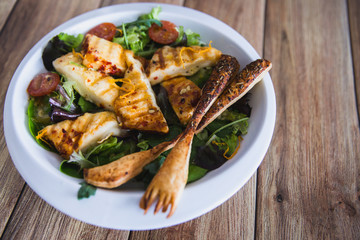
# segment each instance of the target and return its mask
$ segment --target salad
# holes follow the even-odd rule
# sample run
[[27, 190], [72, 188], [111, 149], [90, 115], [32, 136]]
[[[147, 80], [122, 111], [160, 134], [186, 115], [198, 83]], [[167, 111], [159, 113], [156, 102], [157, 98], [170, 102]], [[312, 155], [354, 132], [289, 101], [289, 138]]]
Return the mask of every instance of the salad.
[[[184, 49], [193, 54], [207, 54], [212, 47], [201, 41], [200, 35], [168, 21], [160, 20], [161, 7], [151, 9], [151, 13], [142, 15], [135, 21], [116, 26], [111, 23], [103, 23], [89, 30], [86, 34], [71, 35], [64, 33], [59, 34], [49, 41], [43, 52], [42, 60], [48, 72], [37, 75], [30, 83], [27, 90], [29, 94], [28, 115], [30, 133], [41, 146], [50, 151], [59, 152], [64, 158], [60, 165], [60, 171], [70, 176], [80, 178], [84, 178], [84, 170], [108, 164], [131, 154], [152, 149], [166, 142], [172, 141], [182, 134], [186, 127], [186, 123], [179, 116], [179, 109], [170, 102], [175, 93], [168, 90], [165, 84], [155, 84], [151, 86], [158, 106], [167, 124], [168, 131], [160, 132], [131, 128], [122, 126], [118, 132], [103, 136], [103, 138], [83, 150], [74, 151], [68, 154], [56, 147], [55, 142], [45, 136], [44, 129], [50, 126], [58, 126], [62, 123], [73, 123], [81, 118], [88, 118], [89, 114], [98, 114], [110, 109], [80, 91], [78, 87], [67, 75], [60, 72], [54, 67], [54, 61], [68, 54], [72, 55], [84, 60], [86, 55], [87, 35], [92, 35], [118, 45], [128, 54], [140, 62], [145, 74], [149, 75], [146, 71], [154, 62], [154, 56], [165, 48], [179, 49], [180, 61], [185, 69], [184, 62], [182, 58]], [[194, 135], [190, 155], [187, 183], [198, 180], [208, 172], [217, 168], [234, 156], [239, 147], [242, 136], [247, 133], [248, 121], [251, 111], [248, 101], [248, 97], [243, 97], [224, 111], [201, 131]], [[114, 81], [110, 84], [116, 84], [118, 91], [123, 91], [124, 98], [133, 94], [137, 85], [125, 78], [127, 69], [112, 71], [112, 64], [96, 66], [93, 60], [89, 62], [94, 65], [84, 66], [82, 62], [70, 61], [74, 67], [87, 71], [100, 72], [101, 76], [110, 75]], [[130, 181], [141, 182], [146, 187], [151, 181], [159, 170], [169, 153], [170, 149], [163, 152], [152, 161], [142, 168], [140, 173]], [[189, 90], [188, 86], [194, 85], [201, 90], [211, 75], [215, 65], [200, 67], [195, 71], [184, 74], [190, 83], [180, 90], [177, 95]], [[78, 193], [78, 198], [88, 197], [95, 193], [96, 188], [90, 184], [83, 182]], [[118, 118], [113, 119], [109, 114], [111, 124]], [[117, 116], [122, 113], [115, 110]], [[194, 98], [192, 93], [188, 98]], [[118, 127], [111, 125], [112, 129]], [[163, 82], [173, 81], [169, 79]]]

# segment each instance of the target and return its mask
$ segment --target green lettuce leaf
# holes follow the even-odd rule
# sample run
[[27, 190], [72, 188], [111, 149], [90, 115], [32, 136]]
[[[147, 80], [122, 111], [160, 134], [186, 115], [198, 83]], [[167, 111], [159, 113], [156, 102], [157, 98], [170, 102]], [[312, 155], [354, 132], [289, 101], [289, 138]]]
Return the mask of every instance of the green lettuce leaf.
[[78, 191], [78, 192], [77, 196], [79, 200], [84, 198], [88, 198], [93, 195], [95, 195], [96, 191], [97, 188], [85, 182], [83, 182], [79, 184], [82, 185]]
[[144, 14], [138, 17], [138, 20], [142, 20], [153, 19], [161, 20], [159, 19], [159, 15], [162, 10], [161, 6], [156, 6], [158, 7], [155, 7], [151, 9], [150, 13], [146, 14]]
[[86, 99], [81, 96], [80, 96], [78, 101], [77, 103], [83, 113], [90, 112], [94, 112], [100, 109], [98, 108], [100, 107], [98, 107], [94, 104], [86, 100]]
[[49, 112], [51, 111], [51, 107], [48, 100], [49, 99], [48, 95], [43, 97], [38, 97], [36, 98], [32, 97], [30, 98], [27, 110], [28, 121], [28, 125], [30, 133], [37, 143], [46, 150], [53, 151], [53, 148], [51, 147], [46, 143], [40, 139], [36, 139], [36, 135], [37, 136], [39, 131], [45, 127], [51, 124], [51, 120], [49, 116]]
[[73, 50], [71, 49], [79, 50], [81, 46], [84, 36], [83, 34], [79, 34], [75, 36], [76, 35], [72, 35], [65, 33], [61, 32], [61, 33], [57, 35], [58, 39], [65, 45], [66, 45], [66, 49], [62, 49], [67, 52], [71, 52]]
[[187, 45], [190, 46], [198, 45], [202, 45], [205, 43], [201, 42], [200, 38], [200, 34], [196, 33], [189, 29], [186, 29], [185, 33], [187, 37]]
[[189, 170], [187, 183], [190, 183], [200, 179], [201, 178], [205, 176], [208, 171], [209, 170], [205, 169], [193, 164], [190, 164], [189, 166]]

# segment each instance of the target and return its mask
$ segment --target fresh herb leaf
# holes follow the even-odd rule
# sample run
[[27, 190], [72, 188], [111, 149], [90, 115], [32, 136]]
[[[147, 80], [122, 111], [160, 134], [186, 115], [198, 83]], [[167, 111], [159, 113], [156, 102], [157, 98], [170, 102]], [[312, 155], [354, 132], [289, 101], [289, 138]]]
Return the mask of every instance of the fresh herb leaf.
[[65, 49], [62, 49], [66, 52], [68, 52], [72, 51], [72, 49], [78, 50], [80, 47], [83, 40], [84, 36], [83, 34], [78, 34], [77, 36], [68, 34], [61, 32], [61, 33], [57, 35], [58, 39], [62, 42], [67, 46]]
[[69, 163], [68, 160], [63, 160], [61, 163], [59, 168], [61, 172], [69, 176], [82, 179], [83, 177], [82, 171], [80, 169], [79, 165], [76, 163]]
[[148, 140], [144, 140], [140, 141], [137, 145], [138, 149], [139, 147], [141, 151], [143, 151], [148, 150], [150, 146], [149, 147]]
[[37, 143], [46, 150], [53, 151], [53, 148], [51, 147], [46, 143], [40, 139], [37, 139], [36, 136], [37, 136], [39, 131], [45, 127], [51, 124], [51, 120], [49, 116], [51, 109], [48, 99], [50, 98], [46, 96], [44, 97], [38, 97], [36, 98], [32, 97], [30, 98], [27, 110], [28, 121], [28, 125], [30, 133]]
[[83, 182], [79, 184], [82, 185], [78, 191], [78, 192], [77, 196], [78, 200], [85, 198], [89, 198], [90, 196], [95, 195], [96, 191], [97, 188], [85, 182]]
[[218, 147], [213, 145], [209, 145], [207, 146], [203, 146], [199, 147], [197, 156], [196, 157], [193, 161], [193, 165], [194, 164], [202, 168], [206, 169], [210, 171], [215, 169], [219, 167], [225, 163], [228, 160], [223, 157], [223, 155], [222, 151], [219, 151]]
[[226, 156], [231, 156], [235, 151], [237, 147], [238, 143], [238, 137], [234, 134], [232, 134], [222, 138], [216, 137], [214, 140], [219, 149], [223, 151], [225, 153], [226, 151]]
[[214, 138], [215, 138], [217, 133], [220, 132], [225, 129], [241, 122], [249, 120], [248, 119], [246, 116], [245, 118], [239, 119], [223, 126], [218, 129], [212, 133], [207, 142], [206, 145], [209, 145]]
[[177, 126], [169, 126], [169, 131], [167, 134], [163, 135], [157, 135], [149, 133], [140, 133], [138, 137], [139, 140], [142, 141], [146, 140], [151, 147], [154, 147], [159, 144], [163, 142], [172, 140], [179, 135], [183, 131], [181, 127]]
[[192, 46], [197, 45], [197, 46], [202, 45], [205, 43], [201, 42], [200, 38], [200, 34], [196, 33], [189, 29], [188, 28], [185, 32], [185, 33], [187, 37], [187, 44], [188, 46]]
[[159, 15], [162, 10], [161, 6], [157, 6], [157, 7], [152, 8], [150, 12], [151, 13], [145, 14], [144, 14], [138, 17], [138, 20], [142, 20], [153, 19], [160, 20], [159, 17]]
[[157, 49], [151, 47], [146, 49], [147, 45], [151, 42], [151, 40], [147, 33], [149, 28], [150, 28], [151, 24], [155, 23], [161, 26], [162, 25], [158, 17], [158, 16], [161, 11], [161, 7], [157, 7], [152, 9], [150, 13], [148, 14], [141, 15], [136, 21], [127, 23], [123, 23], [121, 26], [123, 36], [114, 38], [113, 41], [123, 46], [124, 48], [132, 50], [136, 54], [140, 53], [143, 57], [145, 55], [149, 55]]
[[172, 45], [173, 46], [186, 46], [187, 44], [187, 37], [185, 33], [184, 28], [183, 26], [179, 26], [178, 28], [177, 26], [177, 30], [179, 34], [177, 39], [176, 40]]
[[92, 148], [91, 149], [91, 150], [86, 152], [85, 158], [88, 159], [91, 155], [96, 154], [98, 154], [104, 151], [113, 147], [118, 144], [117, 139], [116, 137], [111, 137], [109, 138], [100, 144]]
[[69, 158], [68, 163], [75, 163], [79, 165], [80, 169], [81, 170], [85, 168], [89, 168], [96, 167], [97, 165], [90, 161], [83, 155], [81, 151], [76, 152], [75, 150], [70, 156], [70, 160]]

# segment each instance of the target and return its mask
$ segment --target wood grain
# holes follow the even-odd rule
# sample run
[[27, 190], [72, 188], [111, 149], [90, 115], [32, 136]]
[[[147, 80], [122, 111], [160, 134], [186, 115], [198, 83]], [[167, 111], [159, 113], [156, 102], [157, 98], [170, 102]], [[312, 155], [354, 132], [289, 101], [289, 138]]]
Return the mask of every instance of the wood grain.
[[185, 0], [133, 0], [129, 1], [125, 0], [103, 0], [102, 6], [114, 5], [115, 4], [133, 3], [142, 2], [146, 2], [153, 3], [153, 2], [169, 4], [182, 5], [183, 5], [184, 1]]
[[359, 191], [360, 153], [359, 128], [354, 91], [354, 87], [346, 1], [313, 1], [309, 0], [283, 1], [269, 0], [267, 4], [265, 32], [265, 57], [273, 61], [273, 69], [271, 73], [277, 97], [277, 122], [272, 144], [265, 160], [258, 171], [257, 217], [256, 222], [257, 229], [256, 237], [262, 239], [358, 239], [360, 228], [360, 204]]
[[107, 229], [86, 224], [67, 216], [53, 208], [40, 198], [27, 186], [26, 187], [21, 197], [21, 201], [17, 206], [11, 218], [11, 222], [7, 227], [2, 237], [4, 239], [41, 239], [48, 240], [52, 239], [56, 240], [61, 239], [86, 239], [90, 240], [105, 239], [128, 239], [129, 231], [114, 231]]
[[357, 99], [357, 106], [358, 116], [360, 120], [360, 43], [360, 1], [356, 0], [348, 0], [348, 6], [349, 18], [350, 30], [352, 53], [354, 73], [355, 83], [355, 87]]
[[7, 19], [13, 8], [16, 3], [16, 0], [4, 0], [0, 1], [0, 33]]

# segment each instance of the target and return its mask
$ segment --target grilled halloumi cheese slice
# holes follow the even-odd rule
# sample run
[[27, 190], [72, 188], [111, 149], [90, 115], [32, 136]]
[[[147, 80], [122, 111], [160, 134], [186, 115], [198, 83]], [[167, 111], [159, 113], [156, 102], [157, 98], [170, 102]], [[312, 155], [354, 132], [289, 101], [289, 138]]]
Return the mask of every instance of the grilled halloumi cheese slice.
[[[134, 53], [131, 51], [126, 50], [125, 52], [128, 68], [125, 74], [125, 80], [130, 81], [133, 86], [132, 90], [118, 97], [114, 103], [115, 112], [121, 119], [122, 127], [132, 129], [157, 132], [163, 133], [167, 133], [169, 130], [166, 120], [156, 102], [155, 95], [145, 74], [141, 62], [135, 58]], [[122, 87], [131, 90], [130, 84], [124, 83]]]
[[152, 86], [166, 80], [179, 76], [190, 76], [197, 72], [201, 68], [215, 65], [218, 61], [221, 55], [221, 51], [211, 47], [201, 47], [197, 46], [187, 47], [179, 47], [173, 48], [168, 46], [164, 46], [163, 48], [157, 50], [154, 54], [146, 70], [147, 76]]
[[161, 84], [166, 90], [168, 94], [168, 98], [171, 105], [174, 111], [183, 125], [186, 125], [192, 116], [198, 102], [201, 96], [201, 90], [195, 83], [188, 79], [184, 77], [178, 77], [162, 82]]
[[114, 76], [123, 76], [127, 66], [126, 65], [124, 50], [121, 45], [96, 36], [91, 34], [87, 34], [84, 41], [82, 53], [84, 54], [83, 65], [87, 67], [98, 71], [104, 73]]
[[61, 156], [67, 159], [75, 151], [84, 151], [98, 142], [107, 138], [110, 136], [120, 136], [124, 130], [122, 130], [119, 126], [116, 115], [112, 112], [104, 111], [106, 112], [92, 113], [86, 113], [74, 120], [66, 120], [46, 127], [40, 131], [37, 137], [53, 145], [57, 149]]
[[76, 91], [87, 100], [94, 103], [98, 106], [103, 107], [108, 110], [113, 111], [113, 106], [114, 100], [118, 97], [121, 92], [119, 88], [116, 84], [114, 78], [102, 73], [88, 69], [80, 64], [82, 63], [82, 57], [72, 54], [74, 53], [69, 53], [55, 60], [53, 63], [54, 68], [61, 74], [69, 81], [73, 83], [73, 86]]

